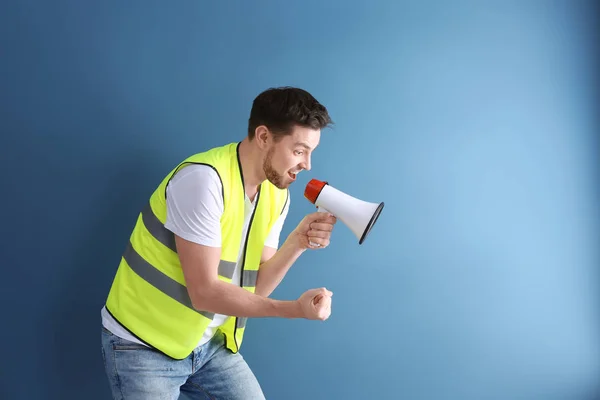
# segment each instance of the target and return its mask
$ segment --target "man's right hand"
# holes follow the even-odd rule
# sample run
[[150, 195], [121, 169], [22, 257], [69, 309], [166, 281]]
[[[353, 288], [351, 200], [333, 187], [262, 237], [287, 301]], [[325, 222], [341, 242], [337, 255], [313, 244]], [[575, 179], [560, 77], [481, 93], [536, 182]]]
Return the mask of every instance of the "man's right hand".
[[297, 300], [301, 307], [304, 318], [312, 320], [324, 320], [328, 319], [331, 313], [331, 298], [333, 293], [325, 288], [318, 289], [311, 289], [302, 294], [298, 300]]

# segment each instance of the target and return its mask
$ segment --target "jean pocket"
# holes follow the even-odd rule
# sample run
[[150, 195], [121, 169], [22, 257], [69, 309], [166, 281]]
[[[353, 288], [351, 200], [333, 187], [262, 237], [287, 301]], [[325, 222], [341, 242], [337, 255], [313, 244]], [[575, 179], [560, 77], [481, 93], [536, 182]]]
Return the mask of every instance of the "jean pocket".
[[147, 346], [131, 342], [127, 344], [120, 344], [114, 343], [112, 348], [116, 351], [122, 351], [143, 350], [151, 350], [151, 348]]
[[127, 340], [119, 337], [115, 337], [112, 344], [113, 350], [118, 351], [122, 351], [143, 350], [150, 350], [151, 348], [145, 345]]

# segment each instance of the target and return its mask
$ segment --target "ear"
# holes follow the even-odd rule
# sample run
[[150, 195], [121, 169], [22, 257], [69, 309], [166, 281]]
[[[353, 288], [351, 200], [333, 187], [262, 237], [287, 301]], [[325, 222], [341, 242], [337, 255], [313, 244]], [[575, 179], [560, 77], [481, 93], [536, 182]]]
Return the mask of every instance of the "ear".
[[258, 145], [261, 149], [265, 149], [269, 147], [270, 143], [272, 140], [272, 136], [268, 128], [264, 125], [259, 125], [255, 130], [255, 139]]

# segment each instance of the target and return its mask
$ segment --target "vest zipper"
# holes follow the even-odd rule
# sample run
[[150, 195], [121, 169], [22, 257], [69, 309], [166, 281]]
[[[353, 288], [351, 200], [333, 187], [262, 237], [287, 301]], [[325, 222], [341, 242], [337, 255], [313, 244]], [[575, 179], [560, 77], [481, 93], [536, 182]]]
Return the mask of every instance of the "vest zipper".
[[[243, 253], [242, 264], [240, 274], [240, 286], [243, 290], [243, 286], [245, 263], [246, 259], [247, 247], [249, 239], [251, 233], [251, 229], [254, 217], [257, 209], [259, 205], [260, 193], [260, 185], [257, 194], [256, 203], [251, 216], [248, 227], [245, 240]], [[240, 351], [239, 350], [239, 345], [237, 341], [237, 335], [236, 337], [238, 322], [238, 317], [235, 318], [234, 337], [234, 341], [236, 345], [236, 352]]]

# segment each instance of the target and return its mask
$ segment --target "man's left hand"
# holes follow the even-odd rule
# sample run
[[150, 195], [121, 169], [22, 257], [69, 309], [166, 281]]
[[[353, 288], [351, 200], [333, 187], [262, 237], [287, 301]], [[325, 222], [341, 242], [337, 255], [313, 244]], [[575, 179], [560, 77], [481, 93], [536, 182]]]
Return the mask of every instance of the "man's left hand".
[[307, 215], [290, 235], [288, 239], [299, 249], [321, 249], [327, 247], [330, 243], [331, 233], [335, 224], [337, 221], [336, 217], [331, 214], [322, 212], [315, 212]]

